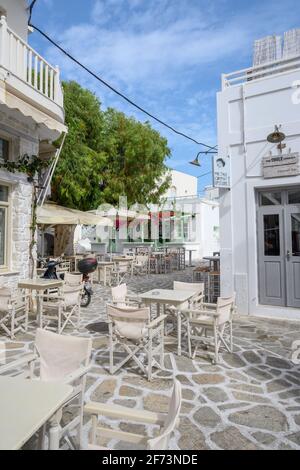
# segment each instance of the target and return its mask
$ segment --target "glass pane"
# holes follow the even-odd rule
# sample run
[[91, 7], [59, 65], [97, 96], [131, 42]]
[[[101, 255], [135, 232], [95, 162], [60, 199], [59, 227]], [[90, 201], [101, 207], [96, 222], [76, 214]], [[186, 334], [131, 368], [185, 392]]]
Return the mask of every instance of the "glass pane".
[[295, 256], [300, 257], [300, 214], [291, 214], [292, 232], [292, 255]]
[[265, 256], [280, 256], [280, 236], [279, 219], [279, 215], [275, 214], [276, 215], [264, 215], [264, 246]]
[[6, 186], [0, 186], [0, 201], [4, 202], [8, 202], [8, 187]]
[[300, 189], [297, 190], [289, 191], [288, 196], [288, 203], [291, 204], [300, 204]]
[[9, 147], [9, 142], [5, 140], [0, 138], [0, 159], [6, 160], [8, 159]]
[[5, 222], [6, 211], [4, 208], [0, 208], [0, 265], [4, 265], [5, 263], [5, 243], [6, 243]]
[[281, 205], [282, 201], [282, 193], [280, 192], [264, 192], [262, 193], [261, 194], [261, 205], [264, 206], [277, 205]]

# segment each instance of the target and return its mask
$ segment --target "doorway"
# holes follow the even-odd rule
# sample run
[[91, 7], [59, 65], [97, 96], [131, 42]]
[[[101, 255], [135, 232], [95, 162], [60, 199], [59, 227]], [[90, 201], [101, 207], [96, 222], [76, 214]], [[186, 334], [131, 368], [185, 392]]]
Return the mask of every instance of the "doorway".
[[300, 307], [300, 187], [283, 189], [265, 190], [259, 192], [257, 205], [258, 251], [259, 291], [259, 299], [261, 304], [291, 307]]

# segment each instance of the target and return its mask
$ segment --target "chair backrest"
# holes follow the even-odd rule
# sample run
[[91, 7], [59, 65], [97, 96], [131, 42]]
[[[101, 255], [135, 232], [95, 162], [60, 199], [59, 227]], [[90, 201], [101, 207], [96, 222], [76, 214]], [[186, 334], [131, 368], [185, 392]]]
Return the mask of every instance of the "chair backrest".
[[128, 267], [129, 269], [130, 262], [126, 261], [119, 261], [118, 263], [117, 261], [117, 266], [116, 266], [118, 271], [122, 273], [124, 273], [128, 272]]
[[148, 440], [147, 446], [149, 450], [168, 450], [169, 442], [172, 434], [178, 425], [182, 399], [181, 385], [179, 381], [175, 379], [171, 398], [169, 404], [168, 412], [164, 426], [158, 436], [152, 439]]
[[141, 265], [143, 265], [147, 264], [149, 259], [147, 255], [137, 255], [136, 258], [137, 263]]
[[124, 305], [126, 304], [127, 290], [127, 285], [125, 284], [120, 284], [119, 286], [113, 287], [111, 289], [112, 301], [120, 306]]
[[131, 307], [122, 307], [110, 305], [107, 305], [107, 313], [109, 321], [111, 321], [118, 336], [129, 339], [134, 339], [138, 340], [144, 336], [146, 332], [146, 326], [150, 319], [150, 308], [148, 307], [141, 308]]
[[80, 301], [82, 293], [82, 285], [72, 285], [64, 284], [63, 289], [62, 287], [63, 301], [64, 305], [67, 307], [78, 305], [80, 304]]
[[64, 276], [64, 280], [67, 285], [72, 286], [77, 285], [81, 285], [83, 281], [83, 275], [81, 274], [72, 274], [68, 272], [66, 272]]
[[173, 286], [174, 290], [182, 290], [193, 291], [196, 293], [195, 294], [191, 300], [192, 306], [195, 308], [200, 304], [203, 302], [203, 298], [205, 286], [204, 283], [188, 283], [184, 282], [174, 281]]
[[52, 381], [65, 379], [66, 376], [76, 371], [82, 366], [87, 366], [90, 360], [92, 345], [92, 340], [89, 338], [82, 338], [78, 337], [61, 335], [42, 329], [37, 329], [35, 341], [35, 347], [40, 357], [40, 376], [41, 380]]
[[5, 312], [6, 312], [8, 308], [8, 305], [12, 298], [12, 292], [10, 288], [8, 287], [1, 287], [0, 290], [0, 311]]
[[233, 296], [229, 297], [218, 297], [217, 302], [218, 324], [221, 325], [231, 320], [233, 312], [234, 306], [235, 298], [236, 297]]

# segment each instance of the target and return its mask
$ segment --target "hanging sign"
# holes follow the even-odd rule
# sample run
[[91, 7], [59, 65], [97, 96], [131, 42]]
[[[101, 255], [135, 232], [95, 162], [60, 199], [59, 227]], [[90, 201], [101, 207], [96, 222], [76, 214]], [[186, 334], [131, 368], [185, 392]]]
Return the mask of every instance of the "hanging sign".
[[231, 166], [230, 168], [230, 156], [222, 157], [218, 155], [216, 155], [213, 160], [213, 173], [214, 187], [221, 188], [230, 188], [231, 184], [230, 173]]
[[273, 155], [263, 158], [262, 162], [263, 178], [273, 178], [291, 176], [300, 175], [300, 168], [299, 153], [295, 152], [294, 153], [282, 154], [273, 156]]

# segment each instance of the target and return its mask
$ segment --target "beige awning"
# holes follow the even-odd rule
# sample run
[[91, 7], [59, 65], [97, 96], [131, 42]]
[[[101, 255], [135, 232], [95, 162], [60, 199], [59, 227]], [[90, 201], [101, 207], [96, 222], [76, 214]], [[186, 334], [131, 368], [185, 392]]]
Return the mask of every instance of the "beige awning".
[[112, 222], [109, 218], [94, 214], [64, 207], [54, 204], [44, 204], [43, 206], [37, 208], [37, 223], [40, 225], [94, 225], [109, 226], [113, 226]]
[[112, 208], [106, 211], [97, 211], [99, 210], [94, 211], [90, 211], [90, 213], [97, 214], [97, 213], [105, 217], [113, 218], [117, 217], [131, 219], [136, 219], [140, 221], [147, 220], [151, 219], [150, 218], [148, 214], [141, 213], [136, 211], [123, 209], [118, 209]]

